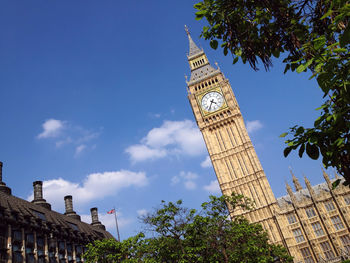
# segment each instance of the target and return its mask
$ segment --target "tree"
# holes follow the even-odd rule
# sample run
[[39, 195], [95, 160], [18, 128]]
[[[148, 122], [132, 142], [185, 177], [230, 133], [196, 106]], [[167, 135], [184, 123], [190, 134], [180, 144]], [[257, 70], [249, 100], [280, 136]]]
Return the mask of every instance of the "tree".
[[228, 207], [233, 211], [238, 208], [250, 210], [251, 204], [250, 200], [240, 195], [232, 194], [232, 196], [226, 196], [218, 197], [210, 196], [210, 201], [202, 204], [202, 211], [183, 207], [182, 201], [166, 203], [162, 201], [161, 207], [144, 217], [142, 219], [147, 229], [154, 236], [147, 238], [142, 233], [121, 242], [113, 240], [96, 241], [88, 246], [88, 250], [84, 255], [85, 262], [145, 262], [149, 263], [158, 262], [180, 263], [201, 262], [205, 263], [220, 262], [275, 262], [276, 258], [282, 262], [293, 262], [283, 247], [269, 244], [267, 234], [259, 224], [251, 224], [245, 218], [238, 216], [231, 219]]
[[196, 19], [206, 19], [209, 26], [204, 26], [201, 36], [209, 41], [212, 48], [217, 49], [220, 41], [224, 55], [232, 54], [234, 64], [241, 58], [244, 63], [248, 62], [254, 70], [258, 70], [258, 62], [261, 61], [267, 71], [272, 65], [272, 57], [278, 58], [281, 53], [285, 53], [285, 71], [310, 72], [312, 77], [316, 79], [324, 95], [324, 103], [318, 108], [320, 115], [314, 122], [314, 126], [308, 129], [298, 125], [290, 128], [289, 132], [283, 133], [280, 137], [291, 136], [285, 141], [287, 145], [283, 153], [286, 158], [292, 150], [297, 150], [301, 159], [305, 151], [311, 159], [318, 159], [321, 153], [323, 163], [326, 168], [333, 167], [345, 178], [345, 184], [350, 185], [350, 64], [349, 60], [350, 34], [349, 22], [350, 12], [350, 2], [345, 0], [203, 0], [193, 6], [197, 9]]

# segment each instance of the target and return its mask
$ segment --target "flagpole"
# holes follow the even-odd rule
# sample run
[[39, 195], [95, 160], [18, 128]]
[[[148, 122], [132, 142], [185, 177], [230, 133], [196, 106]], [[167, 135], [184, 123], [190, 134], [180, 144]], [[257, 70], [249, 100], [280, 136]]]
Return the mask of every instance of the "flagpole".
[[115, 217], [116, 227], [118, 239], [119, 243], [120, 241], [120, 237], [118, 225], [116, 213], [115, 206], [114, 209], [114, 213]]

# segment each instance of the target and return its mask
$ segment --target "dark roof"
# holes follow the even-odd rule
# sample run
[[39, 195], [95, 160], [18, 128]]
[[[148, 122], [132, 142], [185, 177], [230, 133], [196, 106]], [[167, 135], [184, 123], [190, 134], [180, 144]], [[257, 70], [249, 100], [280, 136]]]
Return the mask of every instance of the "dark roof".
[[11, 195], [4, 193], [0, 191], [0, 209], [4, 211], [3, 215], [7, 220], [11, 220], [11, 217], [14, 213], [18, 215], [19, 221], [22, 219], [30, 224], [34, 224], [39, 228], [47, 228], [52, 230], [61, 231], [68, 233], [73, 233], [77, 236], [80, 235], [81, 239], [87, 239], [91, 240], [109, 238], [114, 238], [110, 233], [106, 231], [71, 217], [45, 208], [41, 206]]

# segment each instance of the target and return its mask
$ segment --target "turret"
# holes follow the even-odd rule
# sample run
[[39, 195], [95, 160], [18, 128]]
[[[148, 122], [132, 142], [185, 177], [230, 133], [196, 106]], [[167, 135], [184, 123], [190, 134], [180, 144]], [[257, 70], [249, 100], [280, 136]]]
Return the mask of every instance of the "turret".
[[315, 195], [316, 195], [314, 190], [311, 185], [310, 181], [308, 180], [306, 176], [304, 176], [304, 180], [307, 188], [311, 196], [311, 197], [315, 197]]
[[332, 183], [328, 175], [322, 167], [323, 176], [326, 182], [329, 189], [330, 190], [332, 190]]
[[293, 204], [294, 204], [298, 203], [296, 202], [296, 198], [294, 194], [290, 185], [286, 182], [286, 188], [287, 192], [289, 195], [291, 199]]
[[295, 176], [293, 172], [292, 173], [292, 169], [290, 169], [290, 172], [292, 176], [292, 180], [296, 191], [299, 191], [303, 189], [300, 183], [296, 177]]

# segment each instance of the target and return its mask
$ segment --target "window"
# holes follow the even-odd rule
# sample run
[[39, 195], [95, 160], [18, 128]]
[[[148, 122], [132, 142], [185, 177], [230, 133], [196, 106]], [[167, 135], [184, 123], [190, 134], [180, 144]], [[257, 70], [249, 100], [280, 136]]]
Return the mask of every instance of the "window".
[[39, 218], [44, 221], [46, 221], [46, 219], [45, 214], [35, 210], [32, 210], [33, 213]]
[[297, 222], [295, 215], [292, 213], [287, 215], [287, 219], [289, 223], [289, 224], [293, 224], [293, 223]]
[[308, 208], [306, 209], [306, 213], [308, 217], [309, 218], [317, 216], [316, 215], [315, 211], [313, 207]]
[[304, 258], [304, 262], [307, 263], [314, 263], [314, 260], [312, 256], [309, 248], [307, 247], [305, 248], [303, 248], [300, 250], [303, 257]]
[[14, 230], [12, 236], [12, 242], [22, 243], [22, 232], [18, 230]]
[[34, 234], [32, 233], [27, 233], [25, 236], [25, 241], [26, 247], [30, 247], [33, 248], [34, 246]]
[[341, 236], [340, 238], [346, 251], [349, 253], [350, 253], [350, 237], [347, 235], [343, 235], [345, 236]]
[[325, 207], [328, 212], [334, 210], [335, 210], [335, 209], [334, 205], [332, 201], [329, 201], [325, 203]]
[[326, 241], [320, 244], [324, 253], [325, 256], [327, 260], [334, 258], [334, 254], [330, 246], [328, 241]]
[[[7, 228], [4, 226], [0, 226], [0, 250], [2, 249], [6, 249], [7, 247]], [[1, 256], [0, 258], [1, 260]]]
[[72, 229], [75, 230], [79, 231], [79, 229], [77, 225], [70, 222], [67, 222]]
[[323, 236], [324, 234], [324, 232], [319, 222], [316, 222], [312, 224], [312, 227], [316, 235], [316, 236], [320, 237], [318, 236]]
[[300, 228], [299, 228], [292, 230], [292, 231], [297, 243], [299, 243], [305, 241], [305, 240]]
[[348, 195], [349, 196], [344, 196], [344, 200], [346, 204], [346, 205], [350, 205], [350, 196]]
[[331, 220], [336, 230], [340, 230], [344, 228], [344, 226], [339, 216], [337, 215], [338, 216], [331, 217]]

